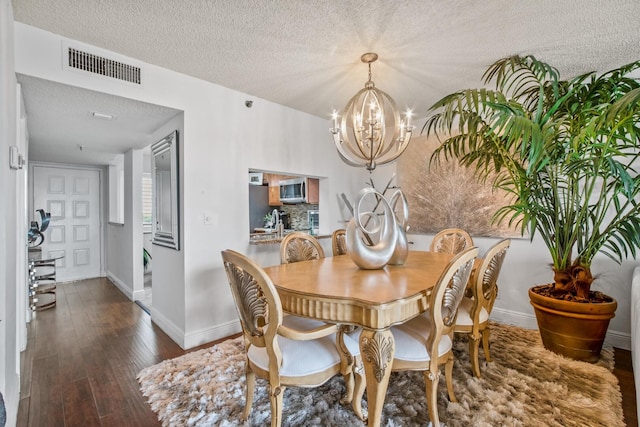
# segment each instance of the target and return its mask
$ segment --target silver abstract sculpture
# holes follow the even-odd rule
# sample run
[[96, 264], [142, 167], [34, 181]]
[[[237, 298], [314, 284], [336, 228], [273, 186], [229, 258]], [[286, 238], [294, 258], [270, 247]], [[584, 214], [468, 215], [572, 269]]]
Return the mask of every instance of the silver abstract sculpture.
[[[364, 188], [359, 194], [354, 209], [354, 217], [346, 227], [346, 237], [347, 253], [360, 269], [382, 269], [392, 258], [395, 252], [400, 228], [396, 221], [395, 215], [388, 201], [378, 192], [372, 188]], [[361, 206], [364, 199], [370, 195], [377, 198], [384, 211], [382, 221], [379, 220], [378, 215], [374, 212], [361, 212]], [[370, 241], [372, 236], [378, 236], [378, 243], [371, 245], [364, 244], [363, 236], [368, 236]], [[368, 229], [363, 224], [363, 218], [373, 219], [373, 226]], [[404, 240], [406, 241], [406, 234]]]
[[43, 233], [48, 227], [50, 221], [51, 215], [48, 211], [45, 213], [43, 209], [38, 209], [36, 212], [40, 213], [41, 220], [39, 225], [37, 221], [31, 221], [30, 227], [27, 238], [29, 247], [34, 248], [40, 246], [44, 242], [45, 238]]
[[[387, 264], [394, 265], [403, 265], [409, 253], [407, 235], [409, 228], [408, 222], [409, 212], [408, 203], [406, 197], [399, 188], [391, 197], [389, 204], [394, 214], [398, 233], [395, 249], [393, 255]], [[398, 217], [396, 206], [399, 201], [401, 202], [401, 217]]]

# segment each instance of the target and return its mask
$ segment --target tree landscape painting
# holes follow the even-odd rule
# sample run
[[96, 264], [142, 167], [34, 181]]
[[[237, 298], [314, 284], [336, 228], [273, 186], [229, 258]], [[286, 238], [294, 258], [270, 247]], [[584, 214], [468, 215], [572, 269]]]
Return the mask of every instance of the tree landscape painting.
[[506, 220], [498, 224], [492, 223], [492, 217], [499, 208], [510, 203], [510, 195], [505, 192], [493, 189], [489, 181], [483, 183], [474, 175], [474, 171], [459, 165], [457, 159], [448, 159], [430, 163], [431, 155], [439, 143], [436, 136], [421, 136], [413, 139], [406, 151], [399, 159], [397, 165], [397, 183], [407, 198], [410, 211], [409, 217], [410, 233], [423, 234], [433, 234], [445, 228], [462, 228], [474, 236], [509, 237], [522, 237], [518, 224], [514, 223], [510, 226]]

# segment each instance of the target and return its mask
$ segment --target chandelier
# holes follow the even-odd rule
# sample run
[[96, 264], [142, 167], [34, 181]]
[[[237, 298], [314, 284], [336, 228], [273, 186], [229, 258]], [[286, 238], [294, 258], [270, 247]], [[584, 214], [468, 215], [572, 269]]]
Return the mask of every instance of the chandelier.
[[361, 56], [361, 61], [367, 64], [369, 69], [368, 80], [360, 91], [349, 100], [340, 117], [337, 111], [333, 111], [331, 132], [338, 152], [343, 161], [352, 166], [365, 167], [371, 172], [379, 165], [383, 165], [391, 162], [398, 158], [408, 146], [414, 128], [411, 124], [411, 111], [407, 110], [405, 120], [401, 120], [395, 102], [388, 94], [377, 88], [372, 80], [371, 64], [378, 59], [378, 55], [374, 53], [366, 53]]

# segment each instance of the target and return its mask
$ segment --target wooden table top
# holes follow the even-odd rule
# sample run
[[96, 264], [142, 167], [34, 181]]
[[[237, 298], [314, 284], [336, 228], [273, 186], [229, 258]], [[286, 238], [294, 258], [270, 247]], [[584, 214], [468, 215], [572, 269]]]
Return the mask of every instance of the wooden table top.
[[264, 269], [275, 285], [280, 295], [284, 311], [330, 321], [352, 323], [371, 328], [384, 328], [416, 315], [428, 308], [428, 295], [453, 256], [449, 254], [417, 251], [411, 251], [404, 265], [398, 266], [389, 265], [379, 270], [360, 270], [348, 255], [329, 257], [318, 260], [299, 262], [268, 267]]

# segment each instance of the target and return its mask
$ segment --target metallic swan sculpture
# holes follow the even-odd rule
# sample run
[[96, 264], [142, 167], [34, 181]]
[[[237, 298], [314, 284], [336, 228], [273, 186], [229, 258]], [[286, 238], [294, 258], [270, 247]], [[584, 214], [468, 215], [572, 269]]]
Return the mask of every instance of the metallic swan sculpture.
[[[392, 258], [395, 252], [400, 228], [397, 226], [395, 215], [388, 201], [378, 192], [372, 188], [364, 188], [360, 192], [354, 208], [354, 217], [346, 227], [346, 237], [347, 253], [360, 269], [382, 269]], [[370, 195], [376, 196], [383, 208], [384, 212], [383, 219], [379, 221], [376, 212], [361, 212], [361, 205], [364, 199]], [[370, 236], [379, 236], [378, 243], [371, 246], [366, 245], [360, 233]], [[363, 224], [362, 218], [373, 218], [374, 226], [368, 231]]]
[[[394, 214], [398, 231], [398, 235], [394, 252], [388, 264], [395, 265], [403, 265], [409, 253], [407, 233], [410, 228], [408, 224], [409, 210], [407, 199], [399, 188], [392, 196], [389, 202], [389, 204]], [[401, 202], [401, 217], [399, 218], [396, 210], [396, 206], [399, 201]]]

